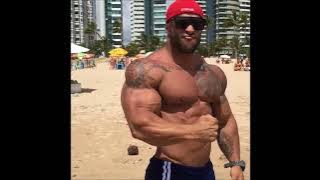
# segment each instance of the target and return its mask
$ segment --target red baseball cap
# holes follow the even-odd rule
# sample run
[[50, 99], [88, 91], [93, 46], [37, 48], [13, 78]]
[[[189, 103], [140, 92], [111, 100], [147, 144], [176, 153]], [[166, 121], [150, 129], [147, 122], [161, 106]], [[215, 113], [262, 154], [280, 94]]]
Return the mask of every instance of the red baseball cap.
[[194, 14], [198, 15], [202, 18], [204, 18], [204, 14], [202, 9], [198, 3], [194, 0], [177, 0], [171, 4], [168, 8], [166, 14], [166, 22], [167, 22], [172, 18], [178, 15], [186, 13], [190, 14]]

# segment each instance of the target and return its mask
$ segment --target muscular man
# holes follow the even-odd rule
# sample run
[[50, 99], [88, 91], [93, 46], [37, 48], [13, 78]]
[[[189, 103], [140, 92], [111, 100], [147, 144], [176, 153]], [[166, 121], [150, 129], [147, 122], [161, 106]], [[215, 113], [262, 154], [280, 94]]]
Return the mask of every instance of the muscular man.
[[168, 9], [166, 16], [167, 41], [164, 47], [145, 58], [131, 63], [127, 68], [125, 74], [126, 80], [122, 90], [121, 100], [124, 112], [133, 137], [157, 147], [156, 153], [151, 159], [146, 171], [145, 180], [214, 180], [215, 176], [210, 158], [211, 143], [217, 139], [219, 146], [229, 161], [236, 161], [230, 164], [231, 170], [230, 174], [233, 180], [243, 180], [242, 168], [238, 164], [240, 159], [239, 138], [236, 121], [233, 116], [225, 94], [227, 83], [226, 76], [219, 67], [207, 64], [199, 55], [193, 54], [200, 42], [201, 33], [206, 24], [201, 7], [193, 0], [176, 0]]

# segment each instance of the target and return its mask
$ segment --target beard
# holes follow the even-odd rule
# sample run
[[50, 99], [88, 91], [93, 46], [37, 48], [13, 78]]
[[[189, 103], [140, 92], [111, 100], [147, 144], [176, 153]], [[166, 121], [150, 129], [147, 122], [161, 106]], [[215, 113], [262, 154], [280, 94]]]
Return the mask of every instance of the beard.
[[195, 38], [190, 41], [185, 41], [185, 39], [183, 37], [176, 33], [172, 33], [169, 35], [170, 39], [171, 47], [179, 52], [189, 54], [195, 53], [194, 52], [200, 43], [200, 41], [201, 33], [200, 36], [195, 35]]

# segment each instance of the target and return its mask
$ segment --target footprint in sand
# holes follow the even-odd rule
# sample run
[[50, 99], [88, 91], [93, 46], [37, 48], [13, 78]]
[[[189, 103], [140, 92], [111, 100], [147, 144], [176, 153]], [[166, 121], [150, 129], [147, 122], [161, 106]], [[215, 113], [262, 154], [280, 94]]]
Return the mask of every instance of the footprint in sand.
[[89, 107], [85, 106], [80, 106], [81, 109], [87, 109]]

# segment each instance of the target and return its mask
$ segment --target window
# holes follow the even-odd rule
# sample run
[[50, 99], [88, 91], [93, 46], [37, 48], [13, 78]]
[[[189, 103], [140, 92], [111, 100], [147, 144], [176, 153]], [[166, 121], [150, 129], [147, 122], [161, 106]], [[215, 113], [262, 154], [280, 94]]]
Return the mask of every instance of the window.
[[155, 28], [164, 28], [164, 25], [160, 24], [155, 24]]
[[157, 4], [165, 4], [167, 2], [164, 0], [155, 0], [154, 3]]
[[163, 12], [157, 12], [153, 14], [155, 15], [153, 16], [164, 16], [166, 14]]
[[114, 8], [121, 8], [121, 4], [115, 4], [111, 7]]
[[111, 12], [113, 12], [113, 14], [121, 14], [121, 11], [117, 11], [115, 10]]

